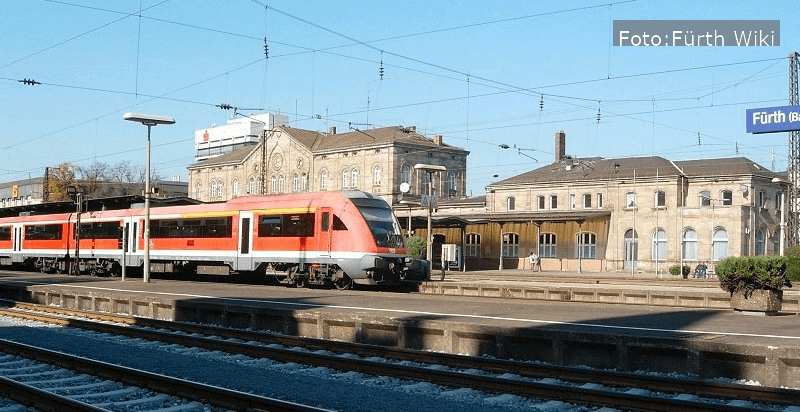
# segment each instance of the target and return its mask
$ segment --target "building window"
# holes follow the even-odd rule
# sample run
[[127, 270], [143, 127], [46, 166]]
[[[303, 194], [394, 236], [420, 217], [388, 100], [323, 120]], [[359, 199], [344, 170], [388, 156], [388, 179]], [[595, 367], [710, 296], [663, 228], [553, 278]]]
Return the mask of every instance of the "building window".
[[465, 257], [480, 257], [481, 252], [480, 248], [481, 244], [481, 235], [476, 233], [470, 233], [466, 235]]
[[693, 229], [686, 229], [683, 234], [682, 249], [682, 256], [684, 260], [697, 260], [697, 232]]
[[550, 198], [550, 209], [557, 209], [558, 207], [558, 199], [556, 195], [551, 195]]
[[758, 207], [760, 208], [764, 207], [766, 202], [765, 197], [765, 192], [763, 191], [759, 191], [758, 202]]
[[354, 188], [358, 187], [358, 177], [359, 173], [357, 168], [353, 167], [351, 171], [351, 187]]
[[756, 256], [765, 255], [765, 234], [763, 229], [756, 231], [755, 242], [755, 249], [754, 251]]
[[773, 254], [780, 255], [781, 253], [780, 249], [780, 245], [781, 235], [780, 226], [776, 226], [776, 227], [773, 233]]
[[410, 183], [410, 166], [406, 165], [407, 166], [403, 166], [402, 170], [401, 183], [403, 182], [406, 183]]
[[507, 211], [514, 211], [515, 209], [515, 197], [511, 196], [510, 195], [507, 199]]
[[713, 234], [712, 245], [712, 260], [717, 261], [723, 259], [728, 256], [728, 237], [727, 232], [724, 228], [720, 228], [715, 230]]
[[539, 195], [537, 198], [538, 209], [540, 210], [544, 210], [546, 206], [545, 205], [545, 196]]
[[626, 195], [626, 208], [634, 208], [636, 204], [636, 197], [634, 192], [627, 192]]
[[583, 194], [583, 207], [586, 209], [588, 209], [592, 207], [592, 199], [591, 194], [585, 193], [587, 194]]
[[240, 193], [240, 190], [239, 183], [238, 179], [234, 179], [232, 182], [232, 196], [234, 197], [238, 197]]
[[300, 190], [300, 179], [298, 174], [294, 173], [292, 176], [292, 191], [295, 192], [299, 192]]
[[663, 208], [666, 206], [665, 197], [665, 192], [660, 190], [655, 192], [654, 197], [654, 204], [656, 208]]
[[574, 194], [570, 194], [570, 209], [575, 209], [576, 207], [576, 195]]
[[373, 185], [376, 186], [380, 186], [381, 184], [382, 165], [377, 165], [374, 167], [373, 174]]
[[450, 196], [454, 196], [457, 194], [456, 177], [456, 173], [452, 171], [448, 171], [448, 195]]
[[327, 190], [328, 188], [328, 171], [324, 170], [320, 172], [320, 190]]
[[350, 185], [349, 181], [350, 175], [349, 170], [345, 168], [342, 172], [342, 188], [345, 189], [349, 187]]
[[301, 186], [301, 188], [300, 186], [301, 191], [306, 191], [308, 187], [308, 176], [306, 173], [302, 173], [301, 176], [301, 183], [300, 181]]
[[514, 258], [519, 256], [519, 235], [516, 233], [504, 233], [502, 236], [502, 257], [507, 258]]
[[278, 191], [278, 187], [277, 176], [275, 175], [271, 175], [270, 180], [270, 193], [277, 193]]
[[665, 231], [661, 228], [657, 228], [653, 234], [652, 253], [652, 259], [657, 261], [661, 261], [666, 260], [667, 252], [667, 235]]
[[597, 206], [598, 208], [602, 208], [603, 206], [603, 194], [601, 193], [597, 193]]
[[251, 177], [248, 182], [248, 194], [256, 194], [255, 188], [256, 190], [256, 185], [255, 178]]
[[732, 191], [728, 190], [723, 190], [721, 193], [722, 205], [724, 206], [728, 206], [732, 205]]
[[781, 200], [783, 191], [777, 191], [775, 195], [775, 209], [778, 210], [783, 210], [783, 209]]
[[280, 174], [278, 178], [278, 192], [281, 193], [285, 193], [285, 178], [283, 174]]
[[577, 234], [576, 251], [576, 258], [589, 259], [596, 259], [596, 234], [589, 232], [582, 232]]
[[542, 258], [557, 258], [556, 239], [556, 234], [552, 233], [541, 233], [539, 236], [539, 256]]
[[196, 188], [195, 198], [199, 200], [202, 200], [202, 183], [197, 183]]
[[699, 195], [699, 205], [702, 206], [709, 206], [711, 205], [711, 201], [710, 192], [706, 190], [705, 191], [701, 191]]

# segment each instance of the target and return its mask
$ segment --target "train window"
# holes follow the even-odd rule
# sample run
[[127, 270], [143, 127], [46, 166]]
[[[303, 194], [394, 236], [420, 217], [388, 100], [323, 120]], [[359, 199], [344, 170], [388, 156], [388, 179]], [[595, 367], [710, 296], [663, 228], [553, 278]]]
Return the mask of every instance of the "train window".
[[347, 230], [346, 226], [341, 220], [338, 216], [334, 215], [333, 225], [332, 226], [333, 230]]
[[156, 220], [151, 223], [151, 237], [156, 238], [217, 238], [230, 237], [232, 232], [232, 217], [222, 217], [219, 218], [179, 219], [170, 219]]
[[314, 233], [314, 213], [306, 213], [304, 214], [290, 214], [262, 216], [259, 217], [258, 232], [258, 237], [311, 237]]
[[80, 237], [83, 239], [117, 239], [121, 237], [121, 227], [120, 222], [92, 222], [90, 223], [82, 223], [80, 229]]
[[11, 227], [0, 227], [0, 240], [11, 240]]
[[62, 224], [50, 224], [48, 225], [37, 225], [25, 226], [25, 240], [58, 240], [62, 239]]
[[321, 231], [326, 233], [329, 229], [329, 212], [322, 212], [321, 217]]

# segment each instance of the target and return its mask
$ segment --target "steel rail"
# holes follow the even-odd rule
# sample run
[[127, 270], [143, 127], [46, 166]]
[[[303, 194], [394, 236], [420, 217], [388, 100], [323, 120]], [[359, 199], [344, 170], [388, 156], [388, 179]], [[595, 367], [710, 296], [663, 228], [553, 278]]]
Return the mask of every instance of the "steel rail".
[[[623, 408], [632, 410], [669, 411], [676, 409], [703, 411], [723, 410], [740, 411], [761, 410], [756, 408], [738, 407], [724, 404], [627, 393], [543, 383], [503, 378], [479, 376], [474, 374], [438, 370], [422, 367], [396, 365], [368, 360], [348, 358], [226, 341], [215, 338], [179, 335], [164, 331], [124, 327], [75, 319], [60, 319], [58, 323], [111, 333], [251, 356], [305, 364], [326, 366], [334, 369], [428, 381], [448, 386], [467, 387], [489, 391]], [[622, 386], [642, 387], [637, 381], [648, 380], [646, 376], [609, 373], [553, 366], [542, 368], [534, 364], [509, 361], [499, 361], [427, 352], [400, 350], [409, 361], [421, 362], [423, 358], [430, 363], [487, 370], [503, 373], [518, 373], [523, 376], [565, 379], [606, 384], [611, 380], [625, 382]], [[188, 325], [121, 316], [126, 323], [142, 323], [155, 328], [177, 330], [186, 333], [208, 334], [248, 341], [267, 341], [274, 344], [273, 335], [202, 325]], [[311, 348], [339, 352], [358, 347], [366, 348], [369, 356], [393, 357], [399, 351], [389, 348], [327, 341], [312, 339]], [[662, 378], [650, 382], [662, 382], [662, 386], [647, 389], [659, 392], [691, 393], [693, 382], [688, 385], [679, 381]], [[773, 403], [777, 397], [792, 395], [792, 402], [798, 402], [797, 391], [754, 391]], [[724, 397], [754, 400], [746, 397], [749, 387], [737, 386], [729, 387]], [[291, 342], [296, 345], [304, 339], [294, 337]], [[532, 375], [529, 370], [539, 370]], [[700, 386], [707, 383], [699, 380]], [[115, 316], [103, 315], [107, 319]]]
[[74, 370], [94, 376], [152, 390], [161, 393], [171, 394], [182, 398], [231, 409], [238, 410], [288, 412], [319, 412], [328, 410], [300, 404], [246, 393], [136, 369], [33, 346], [0, 338], [0, 346], [3, 352]]
[[42, 411], [53, 412], [71, 411], [78, 412], [110, 412], [109, 410], [93, 406], [89, 404], [28, 385], [6, 377], [0, 377], [0, 394], [14, 401], [27, 406], [30, 406]]
[[[549, 378], [579, 382], [596, 382], [611, 386], [634, 387], [654, 391], [694, 394], [700, 397], [718, 397], [734, 399], [746, 399], [757, 402], [791, 405], [800, 404], [800, 391], [790, 389], [712, 382], [695, 379], [682, 379], [622, 372], [596, 370], [555, 365], [546, 365], [526, 362], [476, 357], [373, 345], [276, 334], [208, 325], [166, 321], [122, 315], [100, 314], [18, 302], [16, 308], [74, 316], [92, 318], [109, 322], [121, 323], [156, 329], [176, 330], [189, 334], [213, 335], [229, 339], [302, 347], [307, 349], [356, 354], [363, 357], [377, 356], [391, 359], [433, 364], [442, 364], [452, 368], [481, 370], [494, 373], [513, 373], [523, 377], [536, 379]], [[103, 331], [113, 334], [125, 333], [130, 336], [146, 338], [147, 334], [134, 331], [121, 331], [115, 327], [81, 323], [80, 319], [62, 319], [54, 318], [53, 323]], [[182, 344], [191, 345], [189, 340]], [[6, 313], [0, 307], [0, 314]]]

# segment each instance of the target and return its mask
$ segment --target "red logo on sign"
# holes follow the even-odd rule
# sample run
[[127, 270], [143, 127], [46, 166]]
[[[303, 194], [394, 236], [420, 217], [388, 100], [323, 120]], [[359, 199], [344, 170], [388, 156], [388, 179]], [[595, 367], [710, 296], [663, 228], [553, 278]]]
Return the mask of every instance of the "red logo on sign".
[[209, 139], [209, 135], [207, 131], [205, 131], [203, 136], [203, 140], [206, 141], [210, 140]]

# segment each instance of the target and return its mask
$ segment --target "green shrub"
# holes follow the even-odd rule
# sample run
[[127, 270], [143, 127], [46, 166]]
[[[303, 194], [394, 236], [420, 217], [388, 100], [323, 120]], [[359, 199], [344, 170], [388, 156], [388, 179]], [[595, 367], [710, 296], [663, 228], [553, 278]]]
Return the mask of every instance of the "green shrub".
[[786, 277], [791, 281], [800, 281], [800, 246], [796, 246], [789, 248], [785, 251], [785, 255], [787, 259], [786, 266]]
[[413, 236], [408, 239], [407, 244], [406, 251], [409, 256], [421, 256], [426, 255], [426, 240], [416, 236]]
[[[679, 265], [672, 265], [669, 270], [672, 275], [677, 276], [681, 274], [680, 271], [681, 266]], [[690, 267], [687, 265], [683, 265], [683, 274], [687, 276], [690, 272]]]
[[788, 257], [773, 255], [771, 256], [761, 256], [731, 257], [724, 259], [716, 264], [715, 270], [720, 282], [721, 288], [732, 294], [737, 291], [743, 292], [748, 298], [754, 290], [780, 290], [784, 287], [792, 287], [791, 282], [786, 275]]

